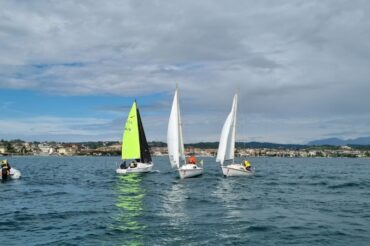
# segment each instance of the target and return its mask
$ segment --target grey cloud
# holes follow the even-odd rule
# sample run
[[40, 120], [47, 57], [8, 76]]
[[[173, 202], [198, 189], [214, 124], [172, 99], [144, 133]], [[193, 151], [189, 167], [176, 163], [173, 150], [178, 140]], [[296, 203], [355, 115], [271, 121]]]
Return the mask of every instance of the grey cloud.
[[[169, 101], [159, 101], [149, 104], [141, 104], [138, 106], [142, 112], [140, 113], [142, 114], [146, 114], [149, 112], [153, 113], [154, 112], [161, 112], [166, 111], [166, 113], [171, 106], [171, 102]], [[132, 105], [130, 103], [129, 105], [113, 106], [109, 105], [105, 105], [95, 108], [95, 110], [100, 111], [108, 111], [122, 113], [128, 113]]]
[[[241, 103], [240, 114], [246, 117], [260, 116], [260, 124], [252, 125], [249, 134], [253, 139], [261, 139], [265, 135], [267, 140], [289, 141], [294, 133], [302, 139], [329, 134], [323, 130], [316, 130], [321, 123], [303, 124], [296, 123], [310, 119], [319, 119], [323, 121], [337, 117], [347, 118], [352, 124], [363, 114], [368, 114], [370, 79], [370, 27], [370, 2], [342, 0], [334, 1], [222, 1], [71, 1], [1, 1], [0, 6], [0, 88], [30, 89], [59, 94], [87, 95], [106, 94], [116, 94], [126, 96], [138, 96], [167, 91], [169, 104], [176, 83], [180, 84], [182, 105], [185, 117], [196, 117], [202, 126], [188, 133], [190, 138], [203, 137], [217, 138], [217, 131], [228, 111], [233, 93], [239, 90]], [[149, 126], [150, 133], [166, 127], [154, 126], [154, 119]], [[333, 124], [333, 132], [343, 132], [340, 125]], [[285, 117], [298, 125], [283, 123], [279, 120]], [[213, 119], [214, 128], [201, 123]], [[270, 127], [266, 122], [275, 122], [276, 118], [280, 123]], [[213, 129], [200, 136], [201, 129]], [[106, 110], [122, 110], [110, 108], [107, 104]], [[369, 125], [370, 119], [363, 119]], [[358, 128], [365, 129], [360, 123]]]

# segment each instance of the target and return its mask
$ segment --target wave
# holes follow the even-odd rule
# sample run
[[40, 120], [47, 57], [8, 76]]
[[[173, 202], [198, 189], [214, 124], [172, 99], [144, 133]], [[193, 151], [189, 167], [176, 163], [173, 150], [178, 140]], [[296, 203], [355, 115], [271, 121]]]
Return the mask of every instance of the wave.
[[257, 226], [250, 226], [248, 227], [248, 231], [258, 231], [262, 232], [261, 231], [263, 232], [272, 230], [275, 227], [271, 226], [264, 226], [261, 225]]
[[348, 188], [359, 187], [363, 188], [364, 187], [369, 187], [369, 186], [368, 182], [364, 183], [366, 182], [346, 182], [342, 183], [333, 185], [329, 185], [328, 188], [333, 189]]
[[318, 182], [314, 182], [308, 183], [308, 185], [315, 186], [327, 186], [328, 184], [328, 182], [326, 181], [320, 181]]
[[68, 195], [70, 193], [63, 191], [57, 191], [59, 192], [47, 193], [42, 195], [43, 197], [54, 196]]

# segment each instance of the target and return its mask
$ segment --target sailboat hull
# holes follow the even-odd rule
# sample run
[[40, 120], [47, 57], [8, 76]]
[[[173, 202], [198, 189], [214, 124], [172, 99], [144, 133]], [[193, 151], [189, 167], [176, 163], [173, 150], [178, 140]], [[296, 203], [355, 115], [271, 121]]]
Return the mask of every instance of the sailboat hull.
[[129, 167], [125, 169], [121, 169], [121, 168], [116, 169], [116, 173], [119, 174], [139, 173], [146, 173], [152, 171], [153, 165], [153, 163], [137, 163], [137, 167], [133, 168]]
[[251, 171], [246, 170], [241, 164], [232, 164], [225, 166], [221, 166], [223, 174], [223, 175], [228, 177], [231, 176], [251, 176], [255, 173], [251, 170]]
[[[21, 172], [19, 170], [12, 168], [10, 170], [10, 175], [9, 179], [20, 179], [21, 177]], [[0, 180], [2, 180], [1, 174], [0, 176]]]
[[182, 166], [181, 166], [178, 170], [180, 178], [183, 179], [188, 178], [195, 177], [199, 176], [203, 174], [203, 168], [193, 164], [187, 164]]

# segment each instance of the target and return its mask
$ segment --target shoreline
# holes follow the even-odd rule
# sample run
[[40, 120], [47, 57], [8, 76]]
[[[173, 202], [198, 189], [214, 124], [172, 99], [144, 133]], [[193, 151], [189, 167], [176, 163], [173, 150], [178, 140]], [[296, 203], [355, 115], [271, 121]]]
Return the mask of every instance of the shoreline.
[[[282, 156], [238, 156], [234, 159], [241, 158], [266, 158], [287, 159], [370, 159], [370, 157], [369, 156], [359, 157], [347, 157], [343, 156], [329, 157], [312, 156], [302, 157], [294, 156], [296, 157]], [[52, 157], [59, 158], [80, 157], [122, 157], [119, 155], [68, 155], [70, 156], [64, 155], [4, 155], [0, 155], [0, 159], [3, 159], [17, 157], [15, 158], [24, 157], [43, 157], [48, 158]], [[216, 156], [210, 156], [194, 155], [198, 158], [216, 158]], [[168, 159], [168, 155], [151, 155], [154, 157], [167, 157]], [[187, 157], [189, 156], [191, 155], [187, 155]]]

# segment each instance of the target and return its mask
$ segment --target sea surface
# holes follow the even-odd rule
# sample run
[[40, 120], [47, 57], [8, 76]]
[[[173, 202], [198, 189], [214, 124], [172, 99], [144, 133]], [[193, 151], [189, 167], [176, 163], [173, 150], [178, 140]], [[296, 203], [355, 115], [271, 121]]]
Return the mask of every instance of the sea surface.
[[249, 158], [256, 169], [256, 175], [252, 177], [225, 178], [221, 176], [220, 168], [213, 158], [204, 158], [205, 173], [202, 177], [184, 180], [178, 179], [176, 171], [171, 170], [167, 157], [154, 157], [155, 171], [149, 174], [120, 176], [115, 174], [116, 164], [120, 161], [118, 157], [9, 157], [10, 163], [22, 172], [23, 177], [19, 180], [0, 183], [0, 245], [370, 245], [370, 159], [280, 158]]

